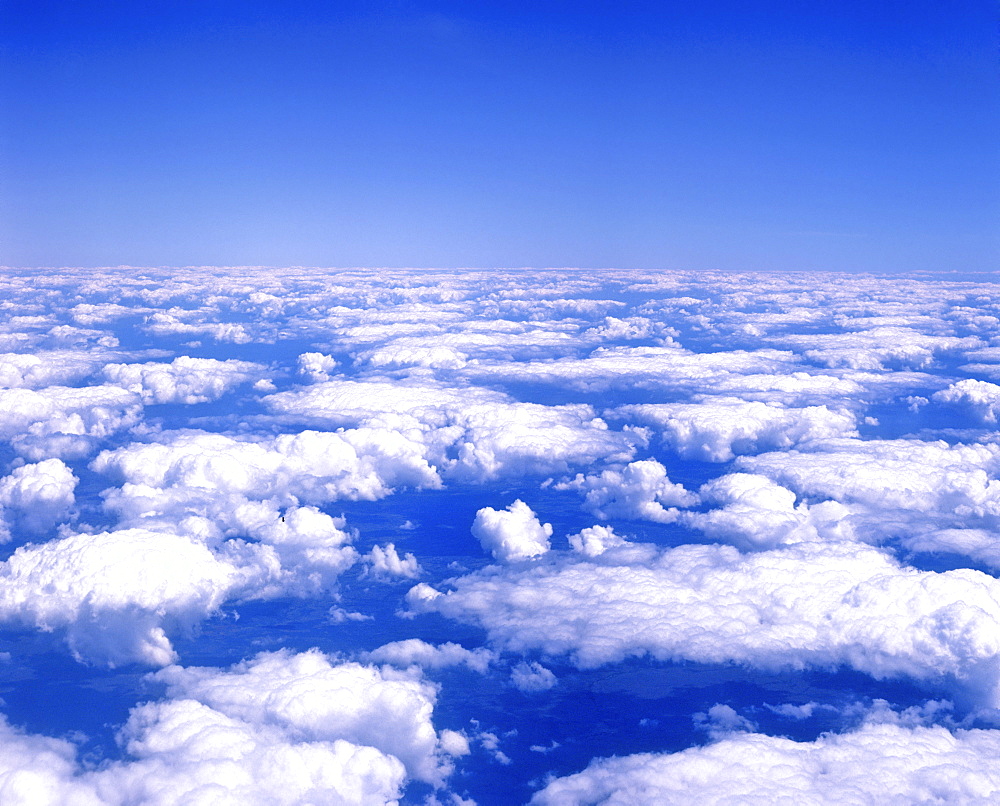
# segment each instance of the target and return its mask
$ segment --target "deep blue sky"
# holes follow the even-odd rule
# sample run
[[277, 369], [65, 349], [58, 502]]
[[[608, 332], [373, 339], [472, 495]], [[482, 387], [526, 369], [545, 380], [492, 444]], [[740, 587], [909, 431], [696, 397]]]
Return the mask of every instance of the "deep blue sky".
[[630, 2], [332, 2], [245, 0], [149, 2], [0, 1], [0, 263], [11, 265], [97, 265], [552, 266], [746, 269], [977, 270], [996, 268], [1000, 251], [1000, 96], [996, 3], [990, 2]]

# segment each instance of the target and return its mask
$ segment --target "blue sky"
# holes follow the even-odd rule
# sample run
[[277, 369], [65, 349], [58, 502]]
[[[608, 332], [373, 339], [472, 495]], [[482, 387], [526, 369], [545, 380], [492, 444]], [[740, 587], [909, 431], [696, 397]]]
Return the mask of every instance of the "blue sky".
[[0, 262], [16, 266], [100, 265], [553, 266], [704, 269], [983, 270], [997, 266], [1000, 201], [1000, 89], [995, 6], [986, 2], [686, 3], [8, 2], [0, 6], [0, 179]]

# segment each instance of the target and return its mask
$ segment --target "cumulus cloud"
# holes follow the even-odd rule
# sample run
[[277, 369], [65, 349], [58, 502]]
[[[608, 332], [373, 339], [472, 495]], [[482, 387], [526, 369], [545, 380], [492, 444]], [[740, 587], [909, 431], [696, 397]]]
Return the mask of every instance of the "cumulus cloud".
[[966, 379], [955, 383], [946, 389], [936, 392], [931, 399], [936, 402], [963, 406], [971, 410], [983, 423], [992, 424], [997, 422], [997, 415], [1000, 410], [1000, 386], [988, 382], [971, 379]]
[[258, 364], [232, 359], [224, 361], [220, 360], [180, 356], [170, 363], [118, 364], [107, 364], [101, 372], [108, 383], [120, 386], [141, 396], [145, 404], [179, 403], [186, 404], [202, 403], [215, 400], [240, 384], [259, 379], [265, 368]]
[[132, 662], [163, 666], [177, 658], [167, 634], [190, 629], [194, 624], [215, 612], [227, 597], [241, 590], [266, 589], [268, 575], [277, 575], [277, 563], [258, 553], [255, 562], [229, 561], [212, 553], [206, 546], [185, 536], [133, 529], [95, 534], [79, 534], [37, 545], [20, 546], [0, 567], [0, 621], [60, 633], [76, 658], [112, 666]]
[[685, 512], [680, 517], [684, 524], [702, 530], [709, 537], [733, 544], [742, 550], [760, 550], [805, 540], [854, 540], [852, 512], [849, 508], [835, 501], [826, 501], [811, 505], [796, 502], [796, 494], [765, 477], [753, 474], [735, 473], [713, 480], [698, 490], [702, 500], [715, 508], [702, 512]]
[[512, 668], [511, 681], [518, 690], [527, 693], [546, 691], [556, 685], [557, 681], [555, 675], [548, 669], [536, 662], [521, 662]]
[[914, 328], [883, 326], [849, 333], [818, 333], [787, 335], [775, 340], [782, 344], [792, 345], [801, 350], [806, 358], [828, 367], [845, 367], [864, 370], [883, 370], [887, 365], [918, 369], [927, 367], [941, 354], [956, 353], [982, 346], [982, 342], [976, 337], [960, 337], [922, 333]]
[[299, 374], [312, 382], [320, 382], [329, 380], [330, 374], [337, 366], [337, 362], [332, 356], [317, 352], [307, 352], [299, 355], [296, 362]]
[[779, 404], [724, 397], [720, 398], [702, 397], [695, 403], [625, 405], [613, 411], [616, 415], [640, 424], [653, 426], [661, 433], [663, 440], [683, 457], [714, 462], [724, 462], [733, 459], [735, 454], [755, 453], [767, 450], [785, 450], [799, 443], [822, 438], [857, 436], [854, 416], [849, 412], [832, 410], [825, 406], [813, 406], [802, 408], [787, 408]]
[[96, 472], [118, 474], [126, 483], [108, 496], [108, 504], [128, 517], [141, 518], [151, 507], [169, 507], [172, 500], [201, 499], [210, 507], [212, 498], [223, 502], [227, 494], [260, 500], [272, 499], [284, 505], [320, 504], [341, 499], [374, 500], [389, 495], [396, 486], [440, 488], [441, 480], [422, 455], [421, 446], [400, 433], [386, 429], [361, 428], [336, 433], [308, 431], [255, 440], [197, 431], [166, 433], [149, 443], [136, 443], [116, 450], [102, 452], [91, 465]]
[[600, 525], [584, 528], [580, 532], [566, 537], [572, 549], [586, 557], [596, 557], [611, 549], [627, 545], [627, 541], [613, 531], [613, 527]]
[[395, 578], [412, 579], [419, 577], [422, 570], [414, 554], [408, 552], [401, 558], [392, 542], [383, 547], [376, 545], [365, 558], [371, 572], [376, 578], [387, 579]]
[[317, 650], [297, 654], [288, 652], [266, 653], [227, 670], [173, 666], [158, 672], [155, 678], [167, 684], [170, 698], [192, 698], [228, 716], [257, 724], [272, 725], [300, 741], [332, 741], [338, 739], [376, 748], [401, 760], [412, 777], [439, 784], [452, 768], [442, 754], [431, 718], [436, 697], [436, 688], [417, 674], [350, 663], [335, 664]]
[[1000, 582], [970, 569], [931, 574], [905, 567], [882, 552], [860, 543], [805, 543], [745, 556], [727, 545], [688, 545], [658, 553], [651, 545], [625, 553], [606, 552], [588, 562], [559, 559], [514, 568], [494, 566], [452, 581], [454, 589], [443, 594], [424, 584], [412, 589], [407, 598], [414, 612], [433, 612], [485, 627], [494, 643], [516, 652], [541, 651], [549, 655], [567, 654], [580, 668], [590, 668], [637, 656], [711, 663], [734, 662], [762, 669], [849, 666], [880, 679], [902, 675], [937, 683], [952, 679], [963, 694], [991, 707], [1000, 703], [1000, 642], [994, 626], [1000, 615]]
[[730, 379], [752, 374], [781, 375], [806, 367], [799, 365], [792, 353], [772, 350], [694, 353], [675, 344], [661, 347], [599, 347], [585, 358], [563, 358], [552, 361], [535, 361], [512, 364], [484, 363], [464, 371], [471, 378], [490, 378], [566, 385], [575, 389], [594, 392], [625, 388], [676, 389], [700, 390], [703, 386], [711, 389]]
[[574, 404], [552, 406], [516, 402], [504, 394], [480, 388], [457, 388], [435, 383], [393, 383], [383, 380], [366, 381], [336, 380], [311, 386], [303, 390], [272, 395], [263, 400], [272, 411], [294, 421], [335, 426], [389, 429], [421, 444], [426, 459], [445, 476], [466, 481], [482, 481], [512, 474], [564, 472], [570, 465], [585, 465], [601, 459], [620, 461], [631, 457], [633, 449], [629, 435], [611, 431], [589, 405]]
[[142, 402], [136, 395], [118, 387], [102, 385], [78, 388], [51, 386], [39, 390], [19, 389], [0, 390], [0, 438], [16, 442], [35, 440], [64, 435], [102, 439], [139, 423], [142, 413]]
[[65, 463], [57, 459], [48, 459], [35, 464], [28, 464], [17, 468], [8, 476], [0, 479], [0, 507], [16, 510], [24, 525], [31, 531], [41, 531], [53, 525], [65, 516], [75, 500], [74, 491], [79, 480]]
[[365, 660], [377, 663], [384, 663], [403, 667], [417, 665], [425, 669], [438, 669], [459, 666], [464, 666], [473, 671], [484, 674], [497, 657], [495, 653], [483, 647], [470, 650], [450, 641], [440, 645], [433, 645], [419, 639], [406, 639], [385, 644], [363, 655]]
[[752, 733], [731, 736], [708, 746], [692, 748], [675, 754], [644, 754], [596, 760], [580, 773], [551, 780], [531, 801], [542, 806], [649, 803], [694, 804], [854, 803], [907, 804], [929, 802], [954, 803], [989, 803], [1000, 797], [1000, 776], [991, 760], [1000, 749], [1000, 731], [960, 730], [953, 733], [942, 727], [911, 727], [889, 723], [870, 723], [848, 734], [827, 734], [809, 743]]
[[596, 475], [577, 474], [576, 478], [557, 483], [554, 488], [558, 490], [576, 490], [584, 495], [584, 509], [603, 519], [618, 517], [668, 523], [675, 521], [678, 516], [677, 506], [693, 506], [698, 500], [697, 496], [684, 489], [682, 485], [670, 482], [664, 466], [655, 460], [640, 460], [629, 464], [620, 469], [607, 469]]
[[1000, 467], [1000, 446], [993, 444], [948, 444], [942, 441], [929, 442], [915, 439], [867, 440], [840, 439], [815, 442], [796, 450], [741, 457], [736, 460], [737, 467], [767, 476], [803, 496], [834, 499], [846, 503], [861, 503], [874, 510], [904, 510], [936, 516], [944, 514], [966, 518], [994, 517], [1000, 513], [1000, 484], [995, 477]]
[[0, 721], [0, 789], [7, 803], [95, 806], [123, 806], [134, 803], [169, 805], [184, 802], [240, 803], [249, 805], [348, 804], [371, 806], [397, 802], [408, 780], [414, 777], [439, 787], [452, 769], [451, 757], [469, 753], [468, 740], [456, 731], [435, 732], [431, 717], [437, 692], [417, 674], [346, 663], [336, 663], [315, 650], [302, 653], [265, 653], [228, 669], [169, 666], [153, 678], [167, 687], [167, 697], [135, 707], [118, 735], [126, 757], [89, 770], [76, 759], [76, 748], [67, 741], [28, 734]]
[[485, 550], [489, 551], [498, 560], [505, 563], [532, 558], [543, 554], [549, 550], [552, 531], [551, 523], [541, 524], [535, 514], [528, 505], [518, 499], [504, 510], [499, 511], [489, 507], [478, 510], [472, 528], [472, 533], [480, 542]]
[[30, 353], [0, 353], [0, 388], [36, 388], [67, 383], [85, 378], [103, 365], [111, 354], [106, 350], [40, 350]]

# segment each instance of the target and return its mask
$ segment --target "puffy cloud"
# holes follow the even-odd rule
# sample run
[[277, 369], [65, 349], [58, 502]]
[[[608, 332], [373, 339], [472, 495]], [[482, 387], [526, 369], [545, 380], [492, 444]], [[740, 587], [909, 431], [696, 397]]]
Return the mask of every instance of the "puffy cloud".
[[971, 409], [982, 422], [991, 424], [997, 422], [997, 415], [1000, 410], [1000, 386], [988, 382], [971, 379], [966, 379], [955, 383], [946, 389], [936, 392], [931, 399], [936, 402], [964, 406]]
[[540, 806], [651, 803], [676, 804], [873, 803], [902, 805], [916, 803], [990, 803], [1000, 797], [1000, 776], [992, 760], [1000, 750], [1000, 730], [959, 730], [952, 733], [942, 727], [909, 726], [889, 723], [869, 723], [848, 734], [826, 734], [810, 743], [752, 733], [731, 736], [713, 744], [672, 754], [642, 754], [594, 761], [580, 773], [551, 780], [531, 801]]
[[713, 739], [723, 738], [731, 734], [754, 731], [757, 727], [729, 705], [716, 703], [705, 713], [695, 713], [692, 718], [696, 729], [706, 732]]
[[765, 477], [753, 474], [735, 473], [710, 481], [699, 490], [702, 501], [717, 507], [706, 512], [685, 512], [681, 517], [684, 524], [702, 530], [708, 536], [734, 545], [743, 550], [759, 550], [804, 540], [849, 540], [854, 538], [850, 509], [838, 502], [826, 501], [810, 506], [804, 503], [796, 504], [796, 494]]
[[685, 389], [711, 388], [731, 378], [751, 374], [783, 374], [804, 368], [798, 364], [792, 353], [772, 350], [695, 353], [674, 345], [661, 347], [600, 347], [585, 358], [564, 358], [553, 361], [537, 361], [513, 364], [484, 363], [464, 370], [469, 377], [552, 383], [560, 384], [587, 391], [603, 391], [622, 388]]
[[596, 525], [582, 529], [580, 533], [569, 535], [567, 539], [572, 549], [586, 557], [596, 557], [608, 550], [626, 545], [627, 541], [615, 533], [611, 526]]
[[929, 442], [913, 439], [871, 440], [837, 439], [812, 443], [797, 450], [737, 458], [736, 466], [770, 477], [800, 494], [866, 504], [880, 509], [897, 508], [925, 512], [955, 512], [966, 517], [997, 513], [1000, 484], [992, 476], [1000, 470], [1000, 446], [991, 444], [951, 445], [941, 441]]
[[388, 345], [372, 350], [361, 352], [357, 360], [366, 362], [373, 367], [410, 366], [432, 368], [455, 369], [464, 367], [468, 362], [468, 355], [446, 344], [427, 344], [422, 338], [396, 339]]
[[107, 351], [66, 350], [39, 350], [32, 353], [0, 353], [0, 388], [36, 388], [76, 381], [91, 374], [104, 363], [109, 355]]
[[280, 728], [233, 717], [189, 698], [145, 704], [134, 709], [121, 734], [132, 761], [115, 763], [83, 778], [99, 793], [99, 803], [118, 806], [135, 803], [165, 806], [180, 803], [213, 803], [254, 806], [313, 804], [350, 804], [360, 806], [396, 803], [406, 779], [403, 765], [392, 756], [370, 747], [339, 739], [328, 741], [301, 741]]
[[986, 705], [1000, 705], [1000, 639], [994, 627], [1000, 617], [1000, 582], [977, 571], [923, 572], [900, 565], [886, 554], [860, 543], [805, 543], [745, 556], [727, 545], [688, 545], [658, 553], [649, 545], [645, 553], [608, 551], [588, 562], [561, 557], [527, 566], [489, 568], [452, 581], [454, 589], [442, 594], [425, 585], [416, 586], [406, 597], [414, 612], [435, 612], [484, 627], [494, 642], [515, 652], [540, 651], [550, 655], [568, 654], [583, 669], [646, 654], [661, 660], [685, 660], [708, 663], [731, 662], [767, 669], [847, 665], [878, 678], [905, 675], [930, 682], [957, 681], [960, 691]]
[[653, 426], [661, 432], [663, 439], [683, 457], [716, 462], [730, 461], [735, 454], [755, 453], [766, 450], [783, 450], [806, 441], [822, 438], [857, 436], [854, 417], [850, 412], [831, 410], [825, 406], [786, 408], [778, 404], [746, 401], [736, 398], [718, 398], [704, 397], [693, 403], [625, 405], [614, 410], [615, 414], [641, 424]]
[[578, 404], [551, 406], [516, 402], [504, 394], [480, 388], [460, 388], [431, 383], [338, 380], [314, 385], [300, 391], [279, 393], [263, 399], [271, 410], [294, 421], [327, 425], [393, 429], [422, 444], [428, 461], [446, 476], [466, 481], [482, 481], [512, 474], [564, 472], [572, 465], [589, 464], [600, 459], [621, 461], [631, 457], [633, 451], [629, 435], [611, 431], [590, 406]]
[[317, 352], [306, 352], [298, 356], [297, 362], [298, 373], [312, 382], [320, 382], [329, 380], [330, 374], [337, 366], [337, 362], [332, 356]]
[[384, 429], [363, 428], [336, 433], [308, 431], [252, 441], [199, 431], [165, 433], [154, 442], [102, 452], [91, 465], [98, 472], [121, 474], [126, 484], [108, 496], [109, 505], [131, 518], [140, 517], [152, 508], [169, 507], [173, 496], [182, 503], [191, 497], [224, 501], [227, 494], [256, 499], [273, 499], [286, 505], [319, 504], [341, 499], [372, 500], [389, 495], [396, 486], [440, 488], [440, 479], [422, 456], [421, 446], [400, 433]]
[[358, 745], [374, 747], [403, 761], [410, 776], [432, 783], [440, 783], [451, 768], [440, 752], [438, 737], [431, 720], [436, 694], [435, 686], [409, 672], [350, 663], [335, 664], [317, 650], [296, 654], [288, 652], [265, 653], [227, 670], [173, 666], [158, 672], [155, 678], [167, 683], [170, 698], [191, 698], [233, 718], [259, 725], [272, 725], [299, 741], [332, 741], [340, 738]]
[[397, 802], [411, 777], [439, 786], [451, 770], [450, 757], [469, 753], [468, 739], [453, 730], [436, 733], [431, 720], [436, 693], [433, 686], [412, 672], [399, 672], [351, 663], [336, 663], [314, 650], [302, 653], [265, 653], [229, 669], [168, 667], [153, 677], [167, 686], [167, 697], [134, 707], [118, 736], [126, 757], [89, 770], [76, 759], [76, 748], [67, 741], [28, 734], [0, 722], [0, 793], [5, 803], [47, 806], [124, 806], [136, 803], [167, 806], [178, 803], [206, 802], [258, 806], [310, 804], [373, 806]]
[[678, 516], [677, 506], [690, 506], [698, 502], [698, 498], [681, 485], [670, 482], [664, 466], [655, 460], [642, 460], [630, 463], [621, 469], [607, 469], [596, 475], [577, 474], [574, 479], [557, 483], [555, 490], [575, 490], [584, 493], [584, 509], [603, 519], [618, 517], [669, 523], [675, 521]]
[[495, 558], [505, 563], [537, 557], [548, 551], [550, 547], [549, 538], [552, 534], [552, 524], [541, 524], [535, 514], [528, 505], [517, 499], [505, 510], [498, 511], [488, 506], [478, 511], [471, 532], [480, 542], [485, 550], [490, 551]]
[[141, 364], [107, 364], [103, 370], [103, 376], [111, 384], [120, 386], [139, 395], [145, 404], [181, 403], [186, 404], [203, 403], [217, 399], [240, 384], [259, 379], [265, 368], [261, 365], [233, 359], [223, 361], [214, 359], [196, 358], [180, 356], [168, 364], [152, 362]]
[[76, 762], [76, 746], [65, 740], [30, 734], [11, 726], [4, 717], [0, 715], [0, 800], [14, 806], [104, 806], [107, 802], [98, 796], [95, 786], [83, 777]]
[[449, 642], [439, 645], [433, 645], [419, 639], [406, 639], [385, 644], [363, 655], [365, 660], [377, 663], [384, 663], [403, 667], [417, 665], [425, 669], [437, 669], [458, 666], [465, 666], [471, 670], [482, 674], [486, 673], [490, 664], [496, 660], [496, 654], [485, 648], [480, 647], [473, 650], [464, 649], [461, 645]]
[[21, 442], [61, 435], [102, 438], [138, 424], [142, 413], [142, 404], [137, 396], [116, 386], [103, 386], [77, 388], [52, 386], [40, 390], [18, 389], [0, 390], [0, 438]]
[[65, 515], [74, 502], [74, 491], [79, 480], [60, 459], [48, 459], [36, 464], [27, 464], [15, 469], [9, 476], [0, 479], [0, 506], [18, 510], [26, 526], [32, 530], [43, 530], [54, 524]]
[[[240, 501], [238, 495], [228, 499], [216, 500], [223, 508], [213, 510], [207, 506], [204, 512], [213, 516], [214, 524], [221, 524], [225, 532], [247, 535], [269, 546], [280, 560], [282, 569], [291, 573], [284, 583], [291, 588], [295, 583], [307, 589], [331, 589], [338, 575], [354, 564], [359, 558], [358, 552], [350, 545], [356, 534], [346, 529], [346, 520], [342, 517], [333, 517], [312, 506], [295, 506], [285, 509], [279, 517], [277, 508], [269, 502]], [[199, 533], [198, 525], [193, 525], [192, 532]], [[182, 519], [178, 525], [183, 528], [187, 523]], [[405, 561], [399, 561], [404, 568], [410, 567]], [[227, 512], [224, 508], [227, 503], [231, 507]], [[164, 520], [169, 522], [169, 510]], [[215, 536], [210, 527], [207, 532]]]
[[63, 633], [69, 647], [77, 659], [116, 665], [133, 661], [162, 666], [176, 659], [167, 632], [183, 631], [215, 612], [225, 599], [236, 592], [265, 589], [270, 575], [277, 575], [277, 560], [269, 562], [265, 551], [230, 561], [214, 554], [205, 545], [185, 536], [134, 529], [96, 534], [77, 534], [42, 544], [19, 547], [0, 567], [0, 620]]
[[555, 675], [548, 669], [536, 662], [521, 662], [512, 669], [511, 681], [516, 688], [522, 692], [529, 693], [544, 691], [550, 689], [556, 685], [557, 681]]
[[404, 557], [400, 557], [393, 543], [389, 543], [384, 547], [376, 545], [372, 548], [370, 554], [365, 557], [371, 572], [376, 578], [389, 579], [394, 578], [415, 579], [420, 575], [422, 570], [415, 556], [411, 553], [407, 553]]
[[158, 337], [185, 336], [207, 336], [219, 342], [226, 342], [236, 344], [245, 344], [266, 338], [247, 329], [246, 323], [230, 322], [206, 322], [190, 323], [182, 321], [181, 317], [188, 318], [202, 316], [211, 312], [193, 311], [181, 311], [175, 308], [168, 312], [159, 311], [148, 316], [144, 329], [152, 335]]
[[792, 345], [802, 350], [806, 358], [829, 367], [845, 367], [864, 370], [883, 370], [886, 364], [919, 369], [929, 366], [937, 356], [943, 353], [956, 353], [983, 345], [977, 337], [964, 338], [923, 333], [912, 328], [883, 326], [851, 333], [818, 333], [787, 335], [775, 340], [779, 343]]

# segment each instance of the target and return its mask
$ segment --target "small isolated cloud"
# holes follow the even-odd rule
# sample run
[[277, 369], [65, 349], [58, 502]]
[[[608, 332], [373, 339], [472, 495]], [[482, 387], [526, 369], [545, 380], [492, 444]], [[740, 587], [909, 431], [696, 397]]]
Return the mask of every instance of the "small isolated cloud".
[[16, 511], [23, 524], [31, 531], [41, 531], [53, 525], [65, 516], [75, 500], [74, 491], [79, 481], [67, 465], [58, 459], [48, 459], [35, 464], [27, 464], [15, 469], [10, 475], [0, 480], [0, 506]]
[[665, 467], [655, 460], [640, 460], [629, 464], [620, 469], [607, 469], [596, 475], [577, 474], [574, 479], [556, 483], [555, 490], [575, 490], [584, 494], [584, 509], [601, 519], [620, 517], [628, 519], [647, 520], [663, 523], [674, 522], [678, 516], [677, 506], [692, 506], [698, 502], [697, 496], [684, 489], [682, 485], [670, 482]]
[[529, 693], [545, 691], [555, 686], [557, 682], [556, 676], [548, 669], [536, 662], [521, 662], [512, 668], [511, 681], [516, 688], [522, 692]]
[[451, 641], [440, 645], [433, 645], [419, 639], [406, 639], [383, 645], [365, 654], [364, 658], [369, 662], [384, 663], [402, 667], [416, 665], [426, 669], [438, 669], [459, 666], [464, 666], [473, 671], [485, 674], [490, 664], [496, 660], [496, 653], [481, 647], [471, 651]]
[[692, 718], [695, 728], [708, 734], [711, 739], [716, 740], [727, 737], [735, 733], [744, 733], [756, 730], [756, 725], [741, 715], [729, 705], [723, 704], [715, 704], [705, 713], [695, 713]]
[[627, 545], [627, 541], [614, 532], [613, 527], [600, 525], [583, 528], [580, 533], [569, 535], [567, 539], [573, 551], [590, 558], [596, 557], [611, 549]]
[[384, 546], [375, 545], [364, 559], [372, 575], [377, 579], [414, 579], [420, 576], [422, 570], [415, 556], [411, 553], [407, 553], [401, 558], [392, 542]]
[[320, 382], [329, 380], [330, 375], [337, 366], [337, 362], [332, 356], [316, 352], [308, 352], [299, 355], [296, 362], [298, 374], [311, 382]]
[[498, 561], [505, 563], [537, 557], [551, 549], [549, 539], [553, 533], [551, 524], [541, 524], [532, 509], [521, 500], [516, 500], [505, 510], [498, 511], [488, 506], [479, 510], [472, 526], [472, 533], [480, 542], [485, 550], [489, 551]]

